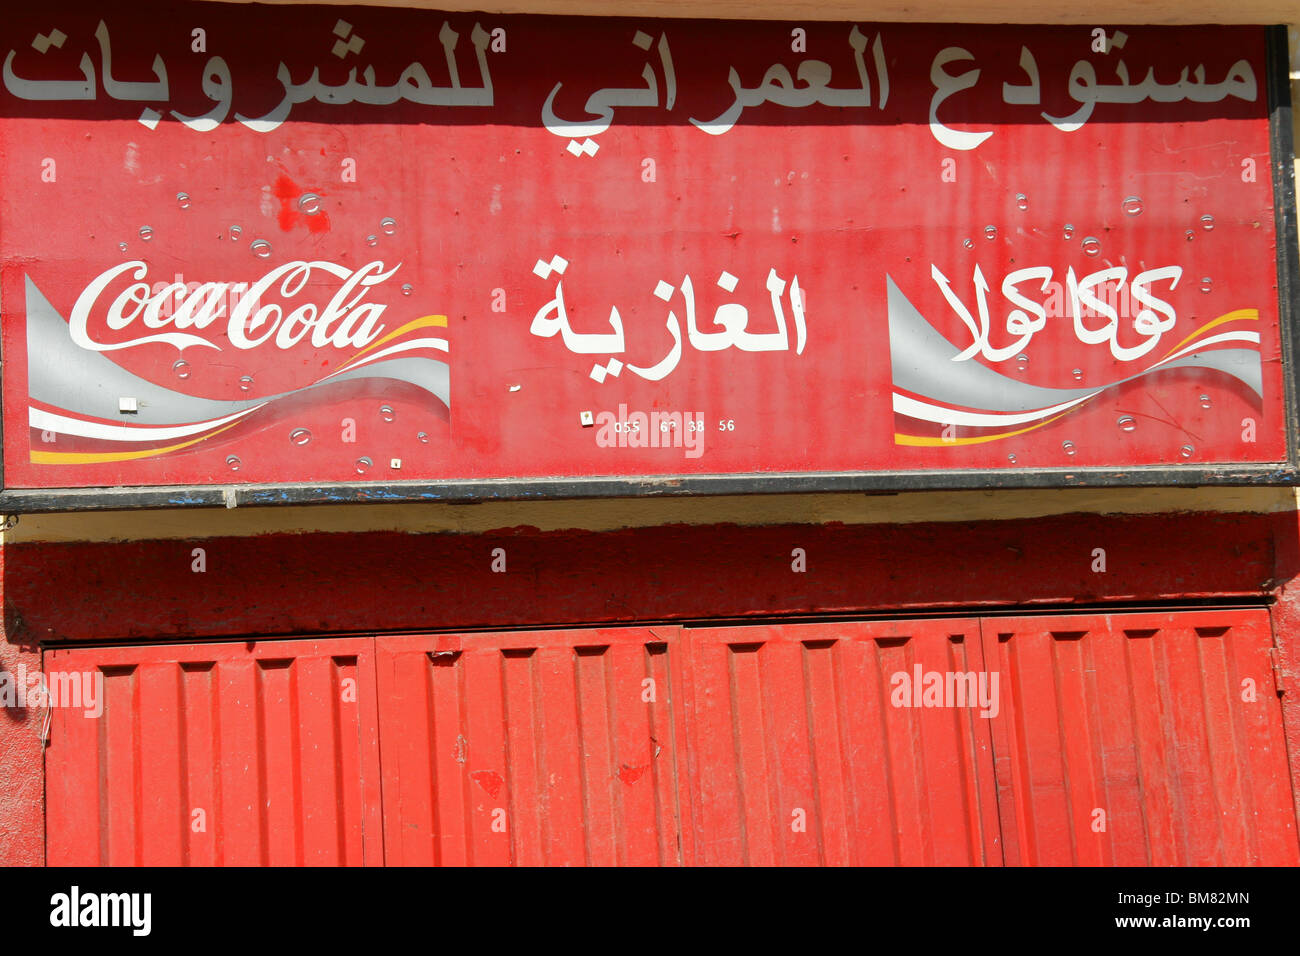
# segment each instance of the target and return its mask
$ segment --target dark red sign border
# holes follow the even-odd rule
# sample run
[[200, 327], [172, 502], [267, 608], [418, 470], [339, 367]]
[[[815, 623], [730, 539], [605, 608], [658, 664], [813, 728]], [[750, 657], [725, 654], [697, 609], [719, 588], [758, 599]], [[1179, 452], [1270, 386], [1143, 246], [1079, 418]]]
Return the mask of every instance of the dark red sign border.
[[1300, 356], [1300, 232], [1297, 226], [1297, 201], [1287, 27], [1270, 25], [1267, 30], [1267, 88], [1277, 244], [1277, 271], [1288, 454], [1284, 462], [1233, 466], [1052, 469], [765, 473], [679, 476], [627, 476], [314, 484], [178, 486], [41, 489], [10, 489], [3, 486], [3, 464], [0, 460], [0, 514], [157, 508], [413, 502], [471, 503], [508, 500], [800, 493], [845, 493], [886, 494], [915, 490], [963, 490], [1023, 488], [1203, 486], [1300, 486], [1300, 414], [1296, 373]]

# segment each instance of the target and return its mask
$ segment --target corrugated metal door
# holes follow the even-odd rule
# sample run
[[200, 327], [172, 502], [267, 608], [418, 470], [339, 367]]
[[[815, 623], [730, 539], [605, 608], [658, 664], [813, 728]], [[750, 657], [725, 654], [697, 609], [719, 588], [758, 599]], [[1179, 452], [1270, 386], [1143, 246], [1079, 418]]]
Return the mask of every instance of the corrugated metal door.
[[1001, 864], [990, 728], [972, 709], [937, 709], [893, 704], [900, 675], [982, 669], [978, 621], [969, 620], [749, 626], [699, 629], [686, 632], [691, 651], [690, 741], [691, 797], [695, 809], [695, 863], [723, 865], [866, 865]]
[[1272, 643], [1269, 616], [1264, 608], [1186, 612], [1081, 616], [988, 618], [982, 622], [986, 661], [1002, 675], [1002, 707], [993, 725], [1007, 863], [1042, 865], [1295, 865], [1300, 861], [1281, 719], [1269, 652]]
[[44, 655], [44, 673], [102, 677], [102, 714], [96, 719], [73, 707], [51, 707], [51, 737], [46, 753], [47, 807], [47, 862], [54, 865], [245, 865], [380, 864], [383, 859], [380, 820], [378, 746], [371, 639], [51, 650]]
[[647, 627], [49, 651], [45, 671], [98, 673], [104, 681], [103, 716], [90, 720], [73, 708], [56, 708], [47, 756], [48, 861], [55, 864], [302, 863], [487, 864], [1300, 864], [1266, 610], [1239, 610], [678, 628]]
[[684, 861], [679, 814], [683, 706], [676, 692], [680, 629], [657, 627], [378, 638], [377, 642], [387, 858], [389, 864], [674, 865]]

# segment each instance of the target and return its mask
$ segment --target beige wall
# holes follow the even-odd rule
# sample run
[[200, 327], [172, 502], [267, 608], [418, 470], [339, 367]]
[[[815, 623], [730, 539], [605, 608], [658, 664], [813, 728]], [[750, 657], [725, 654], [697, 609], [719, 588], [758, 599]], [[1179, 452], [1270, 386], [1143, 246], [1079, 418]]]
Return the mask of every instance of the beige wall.
[[498, 502], [473, 505], [413, 504], [174, 510], [21, 516], [18, 525], [5, 534], [5, 542], [86, 540], [174, 539], [271, 533], [378, 531], [470, 533], [529, 526], [544, 531], [576, 528], [598, 530], [666, 524], [893, 523], [1031, 518], [1065, 513], [1246, 512], [1296, 511], [1296, 492], [1291, 489], [1178, 489], [1033, 490], [901, 493], [896, 495], [774, 495], [657, 499]]
[[[512, 527], [605, 529], [671, 523], [903, 522], [1022, 518], [1076, 512], [1135, 513], [1194, 511], [1297, 511], [1297, 495], [1289, 489], [1182, 488], [937, 493], [923, 492], [888, 495], [774, 495], [704, 498], [492, 503], [476, 505], [369, 505], [220, 509], [21, 516], [17, 526], [0, 536], [2, 542], [204, 537], [285, 532], [390, 530], [420, 532], [475, 532]], [[1009, 0], [949, 0], [945, 3], [884, 1], [869, 4], [850, 0], [789, 0], [785, 3], [745, 0], [645, 0], [615, 4], [594, 0], [410, 0], [376, 5], [423, 7], [434, 9], [567, 14], [941, 22], [1016, 22], [1028, 16], [1041, 23], [1276, 23], [1297, 20], [1300, 0], [1240, 0], [1232, 4], [1194, 0], [1176, 3], [1139, 0], [1097, 0], [1085, 6], [1054, 3], [1031, 7]], [[1290, 28], [1292, 98], [1300, 102], [1300, 29]], [[1294, 113], [1296, 139], [1300, 143], [1300, 111]]]
[[[1233, 4], [1216, 0], [1094, 0], [1086, 4], [1048, 2], [1030, 5], [1020, 0], [947, 0], [943, 3], [921, 0], [781, 0], [618, 0], [439, 0], [310, 0], [316, 2], [508, 13], [520, 13], [758, 19], [800, 19], [923, 22], [1045, 23], [1152, 24], [1241, 23], [1274, 24], [1297, 20], [1296, 0], [1239, 0]], [[260, 2], [291, 3], [299, 0], [260, 0]]]

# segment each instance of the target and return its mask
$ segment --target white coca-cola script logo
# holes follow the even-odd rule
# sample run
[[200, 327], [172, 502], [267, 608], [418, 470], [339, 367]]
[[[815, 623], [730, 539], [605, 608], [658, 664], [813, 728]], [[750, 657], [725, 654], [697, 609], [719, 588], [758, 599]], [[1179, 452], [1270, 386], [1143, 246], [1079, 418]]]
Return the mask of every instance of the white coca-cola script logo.
[[[388, 306], [363, 300], [370, 288], [387, 280], [400, 268], [401, 262], [386, 272], [382, 260], [354, 269], [326, 261], [293, 261], [276, 267], [254, 283], [209, 282], [195, 285], [176, 282], [160, 287], [144, 283], [149, 267], [139, 259], [110, 268], [94, 279], [80, 295], [68, 320], [72, 339], [79, 347], [100, 352], [129, 348], [149, 343], [167, 343], [179, 349], [202, 347], [221, 349], [207, 338], [181, 331], [166, 331], [117, 342], [97, 342], [89, 333], [90, 317], [115, 280], [132, 270], [132, 283], [117, 293], [107, 307], [104, 323], [114, 332], [129, 328], [138, 319], [146, 329], [204, 329], [224, 317], [229, 342], [238, 349], [252, 349], [270, 341], [279, 349], [290, 349], [310, 333], [312, 345], [319, 349], [329, 345], [339, 349], [364, 347], [376, 339], [385, 327], [377, 323]], [[313, 277], [323, 273], [343, 281], [323, 308], [309, 301], [285, 311]], [[287, 301], [285, 305], [261, 302], [272, 295]]]

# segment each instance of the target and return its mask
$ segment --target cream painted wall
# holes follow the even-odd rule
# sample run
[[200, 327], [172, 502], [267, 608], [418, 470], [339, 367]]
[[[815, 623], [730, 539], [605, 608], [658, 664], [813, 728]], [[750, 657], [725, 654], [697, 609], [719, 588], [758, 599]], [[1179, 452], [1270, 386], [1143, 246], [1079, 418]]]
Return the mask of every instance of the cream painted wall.
[[912, 0], [780, 0], [618, 0], [406, 0], [268, 0], [273, 3], [315, 2], [319, 3], [410, 7], [445, 10], [608, 16], [643, 16], [699, 18], [842, 20], [914, 22], [1055, 23], [1091, 23], [1108, 24], [1288, 23], [1297, 19], [1296, 0], [1242, 0], [1228, 5], [1217, 0], [1094, 0], [1086, 4], [1042, 3], [1031, 6], [1019, 0], [947, 0], [943, 3]]
[[[474, 505], [369, 505], [122, 512], [22, 516], [15, 527], [0, 535], [0, 544], [42, 540], [89, 541], [203, 537], [313, 531], [479, 532], [512, 527], [609, 529], [664, 524], [839, 522], [866, 523], [1007, 519], [1079, 512], [1128, 513], [1209, 511], [1298, 512], [1297, 492], [1287, 489], [1179, 488], [985, 492], [760, 496], [489, 503]], [[945, 3], [861, 2], [838, 0], [771, 2], [767, 0], [642, 0], [617, 4], [592, 0], [409, 0], [405, 3], [374, 4], [439, 9], [566, 14], [942, 22], [1013, 22], [1027, 15], [1025, 4], [1008, 0], [949, 0]], [[1138, 0], [1096, 0], [1086, 6], [1051, 4], [1032, 7], [1032, 20], [1044, 23], [1277, 23], [1297, 20], [1299, 0], [1242, 0], [1230, 5], [1199, 0], [1175, 3]], [[1300, 101], [1300, 27], [1290, 30], [1292, 102]], [[1296, 141], [1300, 143], [1300, 112], [1293, 112]]]
[[172, 510], [21, 516], [17, 526], [5, 533], [4, 542], [175, 539], [279, 533], [393, 531], [417, 533], [476, 533], [509, 528], [608, 530], [668, 524], [901, 523], [1019, 519], [1071, 513], [1142, 514], [1164, 512], [1242, 512], [1271, 513], [1298, 510], [1294, 489], [1179, 488], [1175, 489], [1108, 489], [975, 491], [950, 493], [918, 492], [883, 495], [779, 495], [652, 499], [496, 502], [473, 505], [418, 504]]

